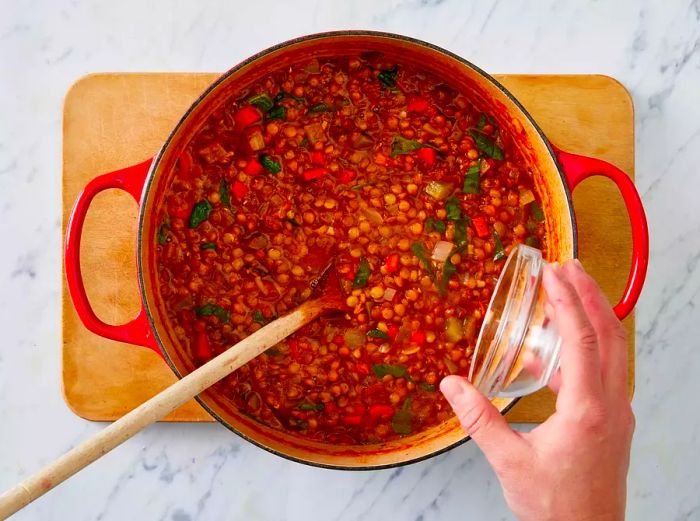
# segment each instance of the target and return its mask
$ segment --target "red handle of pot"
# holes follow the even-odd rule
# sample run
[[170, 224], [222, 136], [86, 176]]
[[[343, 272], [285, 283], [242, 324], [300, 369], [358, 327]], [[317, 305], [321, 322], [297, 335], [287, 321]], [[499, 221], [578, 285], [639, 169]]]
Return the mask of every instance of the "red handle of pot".
[[632, 180], [623, 171], [611, 164], [599, 159], [578, 155], [555, 149], [556, 154], [565, 174], [570, 191], [574, 190], [579, 183], [592, 176], [602, 176], [614, 181], [622, 196], [629, 216], [632, 234], [632, 258], [630, 274], [623, 294], [619, 302], [614, 308], [615, 313], [619, 319], [623, 319], [632, 312], [641, 293], [645, 279], [648, 265], [649, 249], [648, 227], [645, 213], [641, 199]]
[[97, 177], [89, 182], [79, 194], [74, 206], [68, 223], [65, 247], [65, 267], [68, 289], [75, 309], [83, 324], [92, 332], [105, 338], [147, 347], [161, 355], [154, 338], [143, 306], [135, 318], [123, 325], [111, 325], [100, 320], [92, 309], [85, 290], [80, 265], [80, 250], [83, 227], [88, 209], [94, 197], [103, 190], [116, 188], [128, 192], [139, 203], [143, 186], [153, 159], [151, 158], [141, 163]]

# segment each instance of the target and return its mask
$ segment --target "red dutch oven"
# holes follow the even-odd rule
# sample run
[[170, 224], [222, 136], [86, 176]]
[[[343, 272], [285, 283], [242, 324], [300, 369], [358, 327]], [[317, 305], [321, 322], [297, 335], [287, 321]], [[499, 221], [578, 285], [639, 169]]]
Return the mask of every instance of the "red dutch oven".
[[[467, 94], [480, 109], [494, 115], [500, 127], [511, 133], [534, 175], [545, 214], [549, 245], [548, 260], [561, 262], [577, 256], [577, 235], [571, 193], [580, 182], [592, 176], [605, 176], [617, 185], [625, 202], [632, 228], [632, 264], [625, 291], [615, 309], [617, 316], [623, 318], [632, 311], [642, 289], [648, 263], [648, 231], [642, 203], [633, 183], [625, 173], [609, 163], [559, 150], [548, 141], [532, 118], [509, 92], [491, 76], [462, 58], [428, 43], [395, 34], [360, 31], [344, 31], [312, 35], [282, 43], [247, 59], [224, 74], [197, 99], [179, 121], [158, 153], [142, 163], [94, 178], [79, 194], [70, 218], [65, 245], [65, 265], [69, 291], [76, 310], [84, 325], [94, 333], [107, 338], [150, 348], [163, 357], [179, 378], [195, 368], [184, 349], [179, 349], [158, 293], [155, 259], [157, 225], [155, 217], [173, 173], [175, 161], [210, 113], [224, 103], [228, 97], [272, 71], [302, 60], [353, 55], [369, 51], [381, 52], [396, 61], [426, 69], [438, 77], [450, 78], [452, 86]], [[87, 210], [96, 194], [111, 187], [128, 191], [139, 204], [137, 239], [137, 261], [142, 309], [132, 321], [122, 325], [110, 325], [99, 319], [90, 306], [82, 280], [79, 257], [81, 234]], [[298, 461], [326, 467], [349, 469], [375, 469], [418, 461], [445, 451], [468, 439], [454, 419], [423, 432], [380, 445], [334, 446], [303, 439], [268, 428], [239, 413], [214, 389], [208, 389], [197, 398], [203, 407], [222, 424], [253, 443], [277, 454]], [[515, 403], [515, 399], [494, 399], [499, 411], [505, 412]]]

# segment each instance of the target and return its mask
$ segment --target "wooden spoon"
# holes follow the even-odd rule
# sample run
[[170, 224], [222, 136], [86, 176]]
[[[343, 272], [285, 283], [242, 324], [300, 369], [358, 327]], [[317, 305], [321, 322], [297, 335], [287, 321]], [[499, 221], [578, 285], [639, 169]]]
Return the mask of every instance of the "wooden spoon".
[[341, 305], [340, 293], [336, 274], [330, 263], [311, 284], [316, 294], [312, 300], [308, 300], [290, 313], [266, 325], [128, 413], [98, 433], [1, 495], [0, 500], [0, 519], [5, 519], [151, 424], [159, 420], [183, 404], [316, 318], [324, 312], [339, 309]]

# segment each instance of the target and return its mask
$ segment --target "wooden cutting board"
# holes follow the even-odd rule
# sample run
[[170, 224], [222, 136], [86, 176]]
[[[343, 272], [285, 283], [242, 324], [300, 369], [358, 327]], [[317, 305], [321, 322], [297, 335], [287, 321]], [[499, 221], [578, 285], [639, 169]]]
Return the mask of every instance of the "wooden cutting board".
[[[73, 85], [65, 97], [63, 128], [63, 235], [70, 211], [79, 190], [95, 176], [142, 161], [156, 153], [177, 121], [195, 98], [219, 75], [211, 73], [109, 73], [84, 76]], [[634, 133], [632, 100], [623, 86], [612, 78], [594, 75], [564, 76], [504, 75], [496, 77], [523, 103], [552, 141], [565, 150], [606, 159], [634, 176]], [[165, 362], [148, 349], [103, 339], [86, 330], [73, 309], [64, 278], [62, 301], [63, 336], [62, 351], [62, 376], [64, 400], [75, 413], [90, 420], [110, 421], [120, 417], [176, 380]], [[108, 323], [123, 323], [136, 314], [139, 306], [135, 259], [136, 204], [127, 193], [111, 190], [98, 195], [88, 213], [84, 229], [81, 264], [87, 292], [96, 313]], [[628, 219], [621, 199], [611, 182], [596, 178], [587, 181], [575, 191], [574, 200], [579, 229], [581, 261], [613, 301], [623, 292], [628, 273], [631, 242]], [[539, 423], [554, 411], [554, 396], [547, 390], [521, 400], [507, 415], [511, 422]], [[165, 421], [214, 421], [194, 400], [168, 416]], [[624, 321], [629, 333], [630, 397], [634, 387], [634, 316]]]

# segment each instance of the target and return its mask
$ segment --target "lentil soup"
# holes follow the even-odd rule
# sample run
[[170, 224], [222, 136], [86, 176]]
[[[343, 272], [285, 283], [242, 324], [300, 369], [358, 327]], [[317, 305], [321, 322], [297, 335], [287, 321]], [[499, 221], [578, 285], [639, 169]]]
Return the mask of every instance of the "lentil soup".
[[313, 322], [217, 384], [217, 388], [241, 412], [270, 427], [308, 439], [336, 445], [379, 443], [422, 431], [451, 417], [451, 410], [436, 387], [447, 374], [467, 375], [481, 321], [506, 255], [517, 242], [547, 250], [544, 217], [530, 171], [507, 132], [470, 100], [468, 92], [460, 92], [441, 79], [413, 66], [391, 62], [379, 53], [327, 60], [311, 60], [272, 73], [228, 101], [210, 116], [179, 158], [159, 214], [156, 255], [158, 290], [179, 345], [199, 365], [310, 297], [310, 281], [334, 258], [346, 304], [342, 313]]

